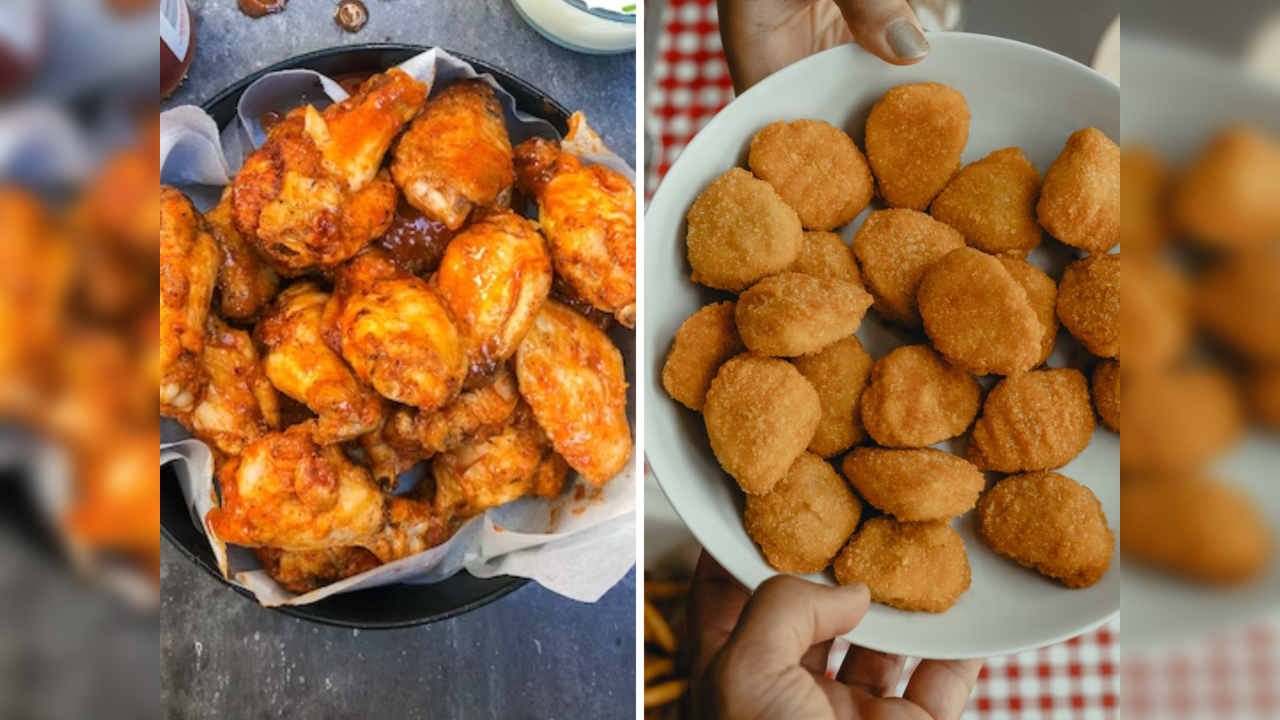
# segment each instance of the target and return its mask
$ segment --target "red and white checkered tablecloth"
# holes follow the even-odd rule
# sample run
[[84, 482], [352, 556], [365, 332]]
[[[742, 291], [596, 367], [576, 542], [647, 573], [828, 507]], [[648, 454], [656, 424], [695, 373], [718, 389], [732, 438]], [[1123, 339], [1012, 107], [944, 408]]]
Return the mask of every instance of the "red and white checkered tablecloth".
[[[1280, 718], [1280, 624], [1279, 620], [1238, 631], [1219, 634], [1175, 651], [1148, 657], [1125, 657], [1124, 718]], [[988, 660], [965, 712], [964, 718], [1046, 720], [1120, 717], [1121, 693], [1120, 621], [1115, 621], [1069, 641], [1040, 650]], [[719, 36], [715, 0], [668, 0], [647, 102], [651, 112], [649, 130], [658, 143], [645, 179], [648, 197], [691, 138], [734, 97]]]

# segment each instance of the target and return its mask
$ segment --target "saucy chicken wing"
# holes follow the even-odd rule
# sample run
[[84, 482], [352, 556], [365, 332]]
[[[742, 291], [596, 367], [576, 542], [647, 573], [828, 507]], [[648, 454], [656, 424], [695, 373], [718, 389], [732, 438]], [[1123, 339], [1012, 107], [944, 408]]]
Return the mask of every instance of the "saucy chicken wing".
[[585, 166], [576, 156], [561, 151], [558, 143], [535, 137], [516, 148], [515, 166], [520, 190], [539, 203], [541, 229], [548, 241], [557, 276], [581, 299], [601, 310], [614, 315], [621, 324], [634, 328], [636, 318], [636, 190], [625, 177], [602, 165]]
[[287, 288], [265, 312], [255, 331], [257, 340], [265, 349], [263, 367], [272, 384], [281, 392], [306, 406], [319, 416], [314, 423], [315, 439], [324, 445], [350, 440], [374, 431], [380, 426], [384, 413], [384, 401], [372, 390], [358, 380], [350, 368], [323, 340], [321, 329], [322, 314], [330, 296], [312, 282], [302, 282]]
[[463, 225], [474, 209], [507, 204], [514, 178], [513, 155], [501, 107], [492, 89], [479, 79], [456, 82], [431, 99], [394, 148], [391, 172], [395, 182], [403, 191], [408, 202], [428, 216], [455, 230]]
[[334, 547], [320, 550], [300, 551], [283, 550], [278, 548], [258, 548], [253, 551], [262, 564], [266, 573], [286, 590], [298, 594], [305, 594], [339, 581], [361, 574], [382, 564], [376, 555], [363, 547]]
[[216, 243], [207, 229], [204, 219], [184, 195], [170, 187], [162, 187], [160, 193], [160, 269], [159, 273], [160, 311], [161, 382], [159, 392], [161, 414], [175, 416], [192, 410], [199, 399], [202, 385], [199, 363], [204, 347], [205, 328], [218, 270], [219, 261]]
[[563, 459], [556, 454], [527, 404], [522, 403], [506, 422], [490, 427], [488, 431], [448, 452], [436, 455], [431, 465], [436, 485], [435, 507], [438, 514], [444, 517], [468, 517], [526, 496], [554, 497], [558, 495], [564, 483], [568, 468]]
[[331, 348], [341, 353], [360, 379], [387, 399], [430, 412], [442, 407], [456, 397], [461, 389], [468, 370], [467, 355], [452, 315], [427, 283], [400, 268], [381, 250], [372, 248], [344, 265], [336, 273], [335, 290], [324, 311], [324, 338]]
[[311, 104], [294, 110], [269, 130], [266, 142], [247, 157], [233, 184], [232, 205], [236, 227], [286, 276], [298, 276], [314, 268], [329, 269], [339, 265], [386, 232], [396, 211], [397, 192], [388, 172], [379, 170], [385, 155], [400, 130], [421, 111], [428, 87], [396, 68], [368, 79], [352, 97], [318, 112]]
[[229, 186], [218, 205], [204, 216], [220, 252], [221, 263], [217, 278], [220, 314], [224, 319], [244, 321], [252, 320], [268, 305], [278, 292], [280, 283], [279, 275], [269, 263], [265, 261], [236, 228], [231, 205], [232, 192]]
[[577, 312], [554, 300], [547, 300], [516, 354], [516, 369], [521, 395], [525, 398], [559, 454], [594, 485], [602, 486], [626, 466], [632, 455], [632, 441], [627, 415], [627, 383], [621, 354], [606, 334]]
[[209, 444], [225, 455], [239, 455], [248, 444], [281, 427], [281, 421], [278, 397], [261, 366], [258, 354], [248, 333], [232, 328], [215, 316], [210, 316], [207, 325], [204, 351], [201, 358], [201, 366], [205, 384], [202, 398], [188, 417], [179, 418], [195, 437]]
[[456, 236], [448, 247], [434, 281], [437, 291], [458, 322], [472, 367], [476, 372], [485, 373], [514, 354], [548, 295], [552, 285], [552, 265], [543, 238], [526, 219], [503, 208], [489, 213]]

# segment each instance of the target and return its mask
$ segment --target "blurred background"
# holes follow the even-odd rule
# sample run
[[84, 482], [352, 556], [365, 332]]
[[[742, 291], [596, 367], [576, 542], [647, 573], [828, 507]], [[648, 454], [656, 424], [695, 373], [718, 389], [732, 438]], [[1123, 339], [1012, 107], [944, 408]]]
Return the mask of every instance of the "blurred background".
[[[1127, 399], [1129, 436], [1122, 435], [1122, 494], [1121, 569], [1124, 581], [1121, 619], [1057, 646], [988, 661], [965, 712], [965, 717], [1082, 718], [1280, 718], [1280, 559], [1273, 549], [1280, 518], [1280, 164], [1280, 5], [1273, 0], [1163, 1], [923, 0], [911, 2], [926, 29], [992, 34], [1043, 47], [1095, 68], [1122, 84], [1122, 245], [1126, 261], [1122, 324], [1127, 359], [1113, 367], [1118, 397]], [[665, 0], [661, 21], [646, 26], [646, 190], [650, 196], [686, 145], [734, 96], [720, 41], [715, 0]], [[700, 550], [651, 477], [646, 482], [646, 573], [655, 611], [666, 615], [679, 637], [684, 612], [670, 582], [689, 577]], [[651, 640], [645, 678], [661, 682], [667, 651]]]

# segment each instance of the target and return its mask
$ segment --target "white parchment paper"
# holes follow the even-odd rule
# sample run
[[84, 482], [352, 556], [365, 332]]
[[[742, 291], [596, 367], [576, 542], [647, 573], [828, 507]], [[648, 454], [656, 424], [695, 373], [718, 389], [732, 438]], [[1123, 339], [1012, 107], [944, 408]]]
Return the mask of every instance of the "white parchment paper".
[[[190, 438], [177, 423], [166, 420], [162, 427], [160, 465], [173, 464], [194, 522], [203, 529], [223, 573], [249, 588], [264, 605], [304, 605], [337, 594], [395, 583], [430, 583], [442, 581], [463, 570], [482, 578], [504, 575], [529, 578], [558, 594], [583, 602], [595, 602], [635, 565], [637, 451], [626, 468], [603, 488], [594, 488], [576, 476], [558, 500], [524, 499], [490, 511], [470, 521], [444, 545], [300, 596], [287, 592], [267, 576], [250, 551], [222, 543], [208, 531], [207, 516], [217, 502], [212, 456], [206, 445]], [[271, 111], [285, 112], [308, 102], [321, 108], [348, 96], [336, 82], [313, 71], [294, 70], [268, 74], [246, 89], [239, 106], [239, 120], [220, 132], [212, 118], [195, 106], [177, 107], [160, 115], [161, 181], [185, 191], [203, 211], [213, 206], [248, 153], [266, 138], [256, 119]], [[559, 137], [551, 124], [516, 110], [514, 99], [489, 75], [478, 75], [473, 67], [436, 48], [407, 61], [399, 67], [421, 81], [442, 87], [460, 79], [480, 77], [494, 88], [502, 104], [513, 145], [534, 136]], [[607, 148], [583, 121], [563, 141], [563, 148], [580, 156], [584, 162], [604, 164], [625, 175], [634, 185], [635, 171]], [[622, 349], [629, 366], [634, 366], [634, 334]]]

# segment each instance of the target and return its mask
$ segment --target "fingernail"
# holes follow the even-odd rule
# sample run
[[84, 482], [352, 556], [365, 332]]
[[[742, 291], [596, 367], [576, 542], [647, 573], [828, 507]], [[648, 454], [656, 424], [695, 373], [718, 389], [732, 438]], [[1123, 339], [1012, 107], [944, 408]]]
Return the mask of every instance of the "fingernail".
[[930, 46], [923, 33], [905, 17], [890, 21], [886, 31], [886, 35], [889, 46], [897, 57], [903, 60], [912, 60], [924, 57], [930, 52]]

